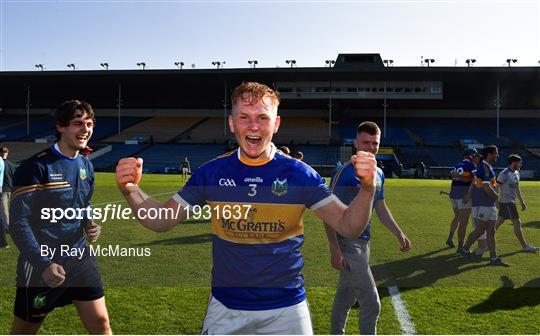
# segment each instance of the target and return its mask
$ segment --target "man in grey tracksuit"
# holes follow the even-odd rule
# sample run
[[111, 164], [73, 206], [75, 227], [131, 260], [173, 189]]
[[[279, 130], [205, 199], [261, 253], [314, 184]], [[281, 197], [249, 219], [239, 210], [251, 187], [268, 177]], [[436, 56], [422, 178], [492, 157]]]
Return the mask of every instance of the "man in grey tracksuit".
[[[334, 301], [331, 319], [331, 334], [344, 334], [346, 322], [351, 306], [357, 301], [359, 305], [359, 326], [361, 334], [375, 334], [377, 322], [380, 310], [380, 302], [374, 278], [369, 267], [371, 225], [370, 223], [358, 238], [350, 239], [342, 237], [325, 224], [325, 227], [330, 247], [332, 266], [340, 271], [339, 281]], [[409, 251], [411, 244], [394, 219], [384, 200], [384, 174], [381, 169], [377, 167], [377, 181], [373, 205], [376, 213], [385, 227], [395, 235], [403, 252]], [[360, 181], [355, 175], [353, 166], [348, 162], [335, 172], [331, 179], [330, 188], [339, 199], [346, 204], [350, 203], [361, 186]], [[375, 122], [362, 122], [357, 129], [357, 135], [353, 142], [356, 150], [370, 152], [374, 154], [378, 153], [381, 131]]]

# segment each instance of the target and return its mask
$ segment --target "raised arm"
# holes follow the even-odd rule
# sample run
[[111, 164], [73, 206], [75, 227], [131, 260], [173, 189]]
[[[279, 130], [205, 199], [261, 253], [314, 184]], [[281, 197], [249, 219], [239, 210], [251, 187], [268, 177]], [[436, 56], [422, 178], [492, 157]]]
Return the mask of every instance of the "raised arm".
[[365, 228], [370, 219], [373, 200], [375, 190], [376, 172], [376, 163], [375, 156], [371, 153], [359, 151], [351, 157], [351, 161], [354, 166], [356, 174], [361, 181], [362, 186], [348, 207], [345, 206], [342, 202], [337, 199], [314, 211], [316, 215], [342, 236], [352, 238], [358, 237]]
[[[138, 185], [142, 176], [142, 171], [143, 159], [125, 158], [120, 160], [116, 168], [116, 181], [119, 188], [131, 208], [141, 224], [152, 231], [158, 232], [162, 232], [170, 230], [177, 224], [183, 221], [187, 215], [185, 208], [172, 198], [164, 204], [149, 197]], [[149, 219], [146, 215], [150, 209], [159, 215], [159, 219]]]

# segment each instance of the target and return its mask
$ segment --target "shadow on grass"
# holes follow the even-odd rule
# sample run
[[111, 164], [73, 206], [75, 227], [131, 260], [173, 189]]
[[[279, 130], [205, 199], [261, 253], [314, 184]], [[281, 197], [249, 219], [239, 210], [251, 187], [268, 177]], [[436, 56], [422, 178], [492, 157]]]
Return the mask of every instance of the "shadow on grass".
[[[373, 275], [378, 282], [380, 287], [384, 287], [396, 285], [403, 291], [434, 285], [439, 280], [448, 277], [454, 276], [460, 273], [488, 266], [485, 260], [466, 261], [461, 255], [455, 253], [449, 254], [440, 254], [440, 252], [447, 251], [449, 248], [443, 248], [428, 253], [394, 261], [378, 264], [371, 267]], [[379, 294], [384, 297], [388, 295], [388, 291], [384, 291]]]
[[534, 307], [540, 305], [540, 278], [533, 279], [525, 284], [521, 287], [515, 288], [515, 287], [511, 279], [506, 276], [501, 276], [502, 286], [494, 291], [485, 301], [469, 308], [467, 311], [475, 314], [488, 313], [500, 310], [513, 310], [528, 306], [529, 307]]
[[132, 246], [139, 247], [147, 246], [162, 245], [192, 245], [197, 244], [210, 243], [212, 239], [212, 234], [208, 233], [209, 234], [202, 234], [191, 236], [179, 237], [157, 240], [155, 240], [150, 242], [138, 244]]
[[531, 228], [540, 229], [540, 221], [532, 221], [522, 224], [523, 227]]

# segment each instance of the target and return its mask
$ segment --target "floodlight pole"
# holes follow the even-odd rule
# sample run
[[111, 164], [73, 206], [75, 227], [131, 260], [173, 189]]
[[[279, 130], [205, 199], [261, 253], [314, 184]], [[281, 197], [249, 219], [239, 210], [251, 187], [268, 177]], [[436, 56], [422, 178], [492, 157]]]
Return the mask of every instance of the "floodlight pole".
[[497, 89], [496, 108], [496, 131], [497, 139], [499, 139], [500, 133], [500, 105], [501, 107], [500, 100], [500, 94], [499, 81], [497, 81]]
[[224, 130], [223, 128], [224, 133], [223, 133], [225, 137], [227, 134], [227, 83], [225, 80], [224, 91], [224, 98], [223, 102], [224, 114]]
[[30, 95], [30, 86], [28, 86], [27, 89], [26, 107], [27, 109], [27, 130], [26, 135], [29, 136], [30, 132], [30, 108], [31, 104]]
[[383, 112], [383, 138], [386, 138], [386, 134], [387, 116], [387, 105], [388, 107], [387, 100], [387, 84], [385, 80], [384, 85], [384, 93]]
[[118, 117], [118, 135], [120, 135], [121, 131], [121, 116], [122, 98], [121, 99], [122, 90], [121, 83], [119, 83], [118, 86], [118, 97], [117, 101]]
[[332, 135], [331, 131], [332, 123], [332, 105], [333, 107], [331, 94], [330, 92], [329, 104], [328, 102], [329, 114], [329, 119], [328, 134], [329, 140], [331, 139]]

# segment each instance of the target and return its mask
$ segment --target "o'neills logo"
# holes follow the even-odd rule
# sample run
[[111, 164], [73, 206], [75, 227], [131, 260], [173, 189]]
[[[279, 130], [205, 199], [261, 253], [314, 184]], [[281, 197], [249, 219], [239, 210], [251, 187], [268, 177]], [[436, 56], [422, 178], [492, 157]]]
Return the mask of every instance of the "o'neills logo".
[[251, 183], [263, 183], [263, 179], [260, 177], [250, 178], [252, 177], [248, 177], [244, 179], [244, 182]]
[[222, 219], [221, 220], [222, 227], [226, 235], [230, 237], [256, 239], [276, 239], [285, 229], [285, 222], [281, 220], [268, 222], [258, 222], [242, 219], [237, 221], [228, 219]]

